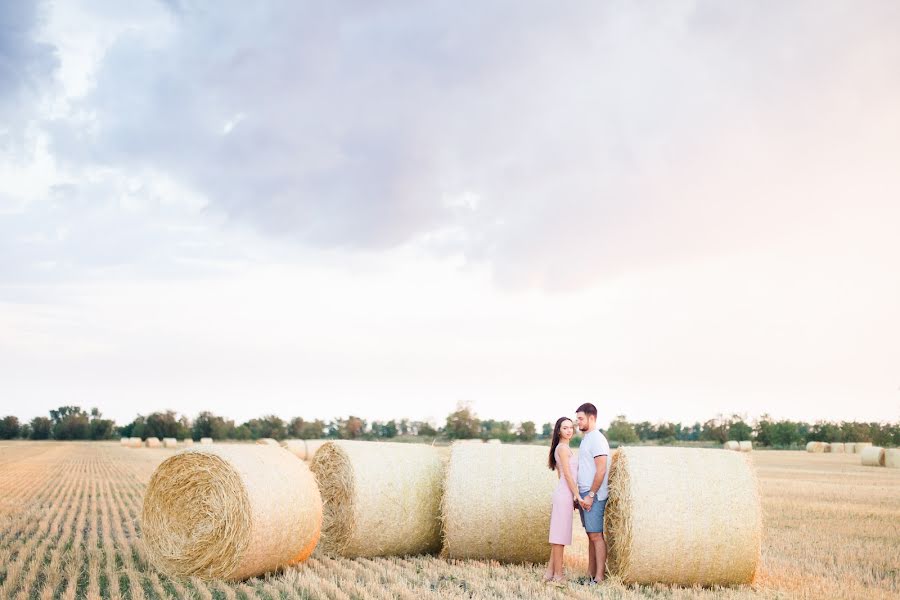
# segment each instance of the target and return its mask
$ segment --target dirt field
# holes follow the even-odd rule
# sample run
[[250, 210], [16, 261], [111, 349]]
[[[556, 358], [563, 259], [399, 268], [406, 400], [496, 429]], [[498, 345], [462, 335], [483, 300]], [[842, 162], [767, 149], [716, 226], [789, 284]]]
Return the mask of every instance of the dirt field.
[[755, 452], [753, 456], [761, 482], [765, 523], [762, 570], [754, 587], [711, 589], [624, 586], [613, 582], [596, 589], [579, 584], [576, 571], [567, 590], [547, 588], [540, 583], [541, 566], [503, 566], [487, 562], [450, 562], [430, 557], [365, 560], [335, 560], [321, 556], [277, 576], [236, 585], [170, 580], [149, 567], [139, 531], [138, 517], [144, 488], [155, 466], [174, 451], [159, 449], [127, 449], [112, 443], [1, 442], [0, 447], [0, 598], [229, 598], [381, 598], [600, 598], [836, 598], [871, 599], [900, 597], [900, 470], [861, 467], [858, 455], [814, 455], [796, 452]]

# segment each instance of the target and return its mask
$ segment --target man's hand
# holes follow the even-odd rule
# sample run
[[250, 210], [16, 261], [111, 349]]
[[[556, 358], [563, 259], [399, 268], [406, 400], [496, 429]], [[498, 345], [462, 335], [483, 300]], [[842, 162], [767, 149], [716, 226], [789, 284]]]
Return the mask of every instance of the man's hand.
[[585, 497], [587, 498], [582, 499], [581, 503], [584, 510], [589, 512], [591, 508], [594, 500], [594, 498], [590, 496]]

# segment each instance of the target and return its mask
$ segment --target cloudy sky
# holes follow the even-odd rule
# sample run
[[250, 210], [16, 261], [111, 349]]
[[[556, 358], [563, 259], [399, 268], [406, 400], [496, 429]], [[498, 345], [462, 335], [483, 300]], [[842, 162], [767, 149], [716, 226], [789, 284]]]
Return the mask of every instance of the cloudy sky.
[[643, 420], [704, 420], [721, 413], [808, 419], [900, 420], [900, 4], [893, 1], [776, 3], [676, 2], [490, 3], [236, 2], [68, 0], [0, 4], [0, 413], [30, 418], [62, 404], [94, 405], [121, 422], [161, 408], [192, 414], [207, 408], [240, 420], [260, 415], [442, 418], [461, 400], [485, 417], [545, 422], [593, 400], [605, 422], [616, 413]]

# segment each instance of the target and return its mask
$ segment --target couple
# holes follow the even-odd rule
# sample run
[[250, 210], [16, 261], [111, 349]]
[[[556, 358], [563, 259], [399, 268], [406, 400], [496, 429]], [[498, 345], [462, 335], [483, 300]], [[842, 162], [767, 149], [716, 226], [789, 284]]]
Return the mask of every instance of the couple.
[[579, 510], [582, 523], [589, 539], [588, 558], [590, 586], [603, 581], [604, 577], [607, 550], [603, 532], [604, 513], [608, 496], [608, 461], [610, 453], [608, 441], [596, 427], [597, 409], [593, 404], [585, 403], [576, 410], [577, 426], [584, 435], [580, 445], [577, 461], [569, 447], [569, 442], [574, 434], [574, 424], [570, 418], [562, 417], [555, 424], [549, 456], [549, 468], [558, 472], [559, 483], [553, 495], [549, 539], [551, 546], [551, 554], [544, 581], [558, 583], [564, 582], [563, 569], [564, 546], [572, 544], [573, 507]]

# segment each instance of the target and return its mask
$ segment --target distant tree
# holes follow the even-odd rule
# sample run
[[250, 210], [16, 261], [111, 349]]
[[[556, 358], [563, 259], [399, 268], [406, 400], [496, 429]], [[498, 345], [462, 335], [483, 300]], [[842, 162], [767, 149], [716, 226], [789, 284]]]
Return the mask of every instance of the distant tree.
[[234, 428], [231, 434], [231, 437], [236, 440], [241, 440], [241, 441], [253, 439], [253, 432], [247, 424], [243, 424], [239, 426]]
[[377, 431], [373, 423], [373, 433], [376, 437], [389, 439], [397, 436], [398, 430], [397, 422], [394, 419], [385, 423], [378, 423]]
[[529, 442], [534, 440], [536, 436], [536, 424], [532, 421], [526, 421], [521, 423], [518, 434], [519, 437], [522, 441]]
[[85, 440], [90, 439], [90, 420], [88, 414], [83, 411], [80, 407], [74, 406], [62, 406], [55, 410], [50, 410], [51, 420], [53, 421], [52, 430], [52, 438], [59, 440]]
[[633, 425], [628, 422], [625, 415], [618, 415], [611, 423], [607, 431], [607, 436], [609, 440], [624, 443], [634, 443], [640, 440]]
[[752, 435], [752, 427], [745, 422], [740, 416], [735, 415], [729, 424], [728, 429], [728, 440], [741, 441], [750, 440]]
[[208, 411], [202, 411], [193, 422], [193, 438], [198, 440], [204, 437], [211, 437], [214, 439], [228, 439], [233, 437], [234, 429], [234, 421], [227, 420]]
[[22, 439], [31, 439], [32, 430], [30, 424], [24, 423], [20, 426], [19, 433], [19, 437]]
[[512, 441], [515, 437], [512, 431], [513, 427], [511, 421], [499, 421], [492, 419], [480, 421], [480, 437], [484, 439], [499, 439], [505, 441]]
[[275, 415], [267, 415], [258, 419], [252, 419], [245, 424], [250, 431], [252, 439], [271, 438], [278, 440], [284, 440], [287, 436], [287, 426], [281, 418]]
[[103, 418], [98, 408], [94, 407], [90, 413], [90, 439], [95, 440], [102, 440], [113, 439], [117, 431], [117, 428], [113, 420]]
[[324, 421], [320, 420], [307, 421], [302, 418], [298, 417], [292, 419], [288, 428], [289, 437], [300, 439], [320, 439], [325, 435], [326, 425]]
[[50, 438], [52, 430], [52, 422], [49, 418], [43, 417], [35, 417], [30, 423], [30, 438], [34, 440], [45, 440]]
[[551, 438], [553, 430], [553, 424], [547, 422], [542, 425], [542, 431], [541, 438]]
[[20, 428], [19, 419], [15, 416], [9, 415], [0, 420], [0, 439], [13, 439], [19, 437], [20, 433]]
[[413, 421], [410, 425], [410, 433], [414, 435], [430, 437], [436, 436], [440, 433], [438, 429], [435, 428], [433, 424], [427, 421]]
[[716, 442], [721, 444], [728, 440], [728, 429], [729, 425], [727, 421], [719, 417], [719, 418], [708, 420], [702, 426], [700, 434], [700, 439], [704, 441], [709, 441]]
[[399, 425], [399, 431], [400, 435], [408, 435], [410, 432], [410, 420], [405, 418], [400, 420]]
[[641, 441], [645, 441], [657, 439], [657, 434], [656, 429], [649, 421], [645, 421], [634, 424], [633, 428], [636, 434]]
[[477, 438], [481, 432], [482, 424], [472, 410], [468, 404], [457, 404], [457, 409], [447, 417], [444, 433], [450, 439], [466, 439]]
[[175, 412], [170, 410], [163, 412], [154, 412], [146, 416], [145, 421], [144, 437], [156, 437], [160, 439], [167, 438], [177, 438], [181, 432], [182, 427]]
[[344, 419], [342, 418], [336, 419], [335, 424], [336, 437], [343, 439], [359, 439], [363, 437], [366, 431], [366, 423], [362, 418], [351, 415]]

